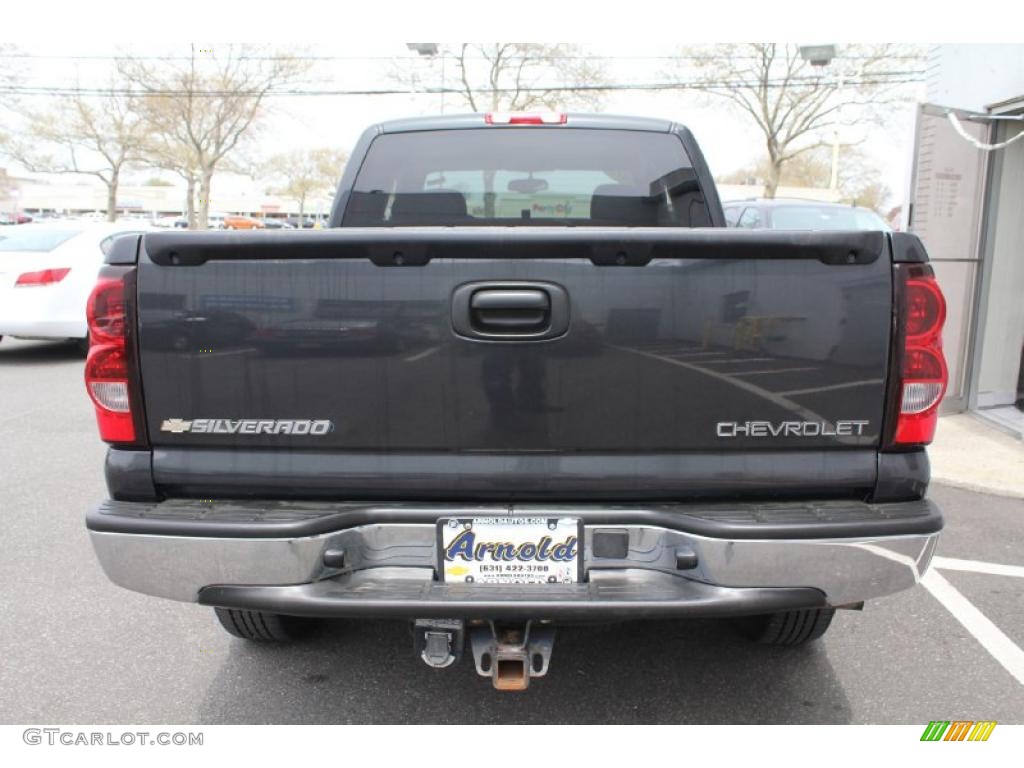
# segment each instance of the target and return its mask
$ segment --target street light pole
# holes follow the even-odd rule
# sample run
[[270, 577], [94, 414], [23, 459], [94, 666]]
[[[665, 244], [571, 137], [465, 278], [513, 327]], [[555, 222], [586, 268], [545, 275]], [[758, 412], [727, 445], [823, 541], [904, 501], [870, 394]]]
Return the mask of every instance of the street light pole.
[[838, 190], [839, 147], [839, 135], [837, 129], [833, 129], [832, 163], [831, 168], [830, 190], [834, 192]]
[[[822, 45], [807, 45], [798, 47], [802, 58], [814, 67], [825, 67], [831, 64], [836, 56], [836, 46], [832, 43]], [[832, 156], [831, 161], [830, 189], [834, 194], [838, 189], [839, 155], [839, 135], [838, 128], [833, 128]], [[841, 91], [844, 84], [843, 76], [839, 73], [837, 83], [837, 89]]]
[[445, 107], [445, 62], [446, 58], [438, 43], [407, 43], [407, 48], [412, 51], [415, 51], [418, 55], [430, 58], [440, 57], [441, 71], [440, 110], [443, 115]]
[[440, 112], [443, 116], [445, 109], [445, 101], [446, 89], [445, 74], [446, 56], [443, 50], [440, 52], [441, 72], [441, 83], [440, 106]]

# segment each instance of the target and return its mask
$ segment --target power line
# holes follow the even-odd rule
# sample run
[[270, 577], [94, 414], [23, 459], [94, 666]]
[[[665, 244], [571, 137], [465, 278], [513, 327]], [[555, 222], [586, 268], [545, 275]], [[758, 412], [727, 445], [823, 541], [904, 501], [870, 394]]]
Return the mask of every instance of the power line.
[[[456, 59], [455, 55], [441, 53], [430, 57], [402, 54], [390, 56], [380, 55], [370, 56], [297, 54], [293, 55], [245, 55], [234, 57], [236, 61], [401, 61], [423, 62], [441, 58]], [[13, 52], [0, 54], [0, 59], [45, 60], [54, 61], [115, 61], [127, 59], [141, 61], [192, 61], [193, 56], [169, 55], [165, 56], [151, 55], [114, 55], [84, 54], [80, 55], [60, 54], [37, 54]], [[659, 55], [602, 55], [592, 54], [560, 55], [556, 54], [540, 57], [544, 61], [708, 61], [720, 60], [722, 56], [687, 54]], [[880, 57], [869, 55], [836, 55], [834, 61], [849, 60], [872, 60]], [[923, 60], [923, 56], [896, 54], [882, 57], [887, 60]], [[538, 57], [529, 55], [510, 55], [502, 58], [508, 61], [533, 60]], [[729, 60], [756, 61], [761, 60], [759, 56], [733, 55]], [[488, 61], [487, 57], [481, 55], [465, 56], [467, 61]], [[195, 60], [204, 61], [204, 56], [197, 56]]]
[[[187, 96], [202, 98], [221, 98], [237, 96], [289, 97], [424, 95], [457, 94], [464, 92], [458, 88], [427, 86], [415, 88], [288, 89], [260, 90], [213, 90], [101, 88], [62, 86], [10, 86], [0, 86], [0, 94], [28, 96], [70, 96], [160, 98]], [[723, 81], [717, 82], [553, 85], [549, 86], [524, 86], [517, 88], [486, 88], [489, 93], [533, 93], [704, 90], [715, 88], [793, 88], [815, 84], [814, 80], [790, 81]], [[922, 78], [909, 73], [893, 73], [889, 78], [844, 81], [842, 86], [894, 85], [924, 82]]]

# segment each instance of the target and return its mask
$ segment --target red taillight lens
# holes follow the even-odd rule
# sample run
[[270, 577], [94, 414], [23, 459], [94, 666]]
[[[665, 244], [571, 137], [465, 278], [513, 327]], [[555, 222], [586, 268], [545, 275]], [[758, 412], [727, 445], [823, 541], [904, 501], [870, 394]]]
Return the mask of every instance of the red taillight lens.
[[906, 282], [905, 304], [906, 308], [905, 330], [908, 343], [920, 343], [940, 334], [944, 323], [946, 306], [944, 298], [934, 277], [927, 279], [911, 279]]
[[125, 290], [123, 278], [101, 277], [93, 289], [87, 304], [87, 317], [92, 343], [123, 343], [125, 335]]
[[102, 274], [90, 296], [87, 306], [87, 315], [91, 345], [85, 368], [85, 379], [88, 393], [94, 404], [101, 438], [110, 443], [134, 443], [137, 435], [132, 407], [132, 394], [127, 333], [128, 328], [125, 277], [124, 272], [114, 275]]
[[513, 112], [494, 112], [485, 114], [485, 123], [495, 125], [538, 125], [561, 124], [567, 123], [567, 113], [535, 113]]
[[70, 271], [70, 268], [53, 268], [39, 271], [24, 273], [19, 276], [15, 285], [17, 287], [27, 287], [51, 285], [59, 282], [64, 279]]
[[946, 369], [941, 349], [936, 346], [935, 348], [908, 347], [905, 352], [903, 367], [903, 381], [914, 380], [945, 381], [946, 376]]
[[901, 328], [899, 413], [892, 443], [902, 447], [929, 444], [933, 439], [938, 417], [938, 407], [948, 383], [948, 372], [941, 345], [941, 333], [946, 314], [945, 300], [931, 269], [925, 265], [901, 265], [896, 273], [903, 282], [898, 294], [900, 298], [899, 317]]

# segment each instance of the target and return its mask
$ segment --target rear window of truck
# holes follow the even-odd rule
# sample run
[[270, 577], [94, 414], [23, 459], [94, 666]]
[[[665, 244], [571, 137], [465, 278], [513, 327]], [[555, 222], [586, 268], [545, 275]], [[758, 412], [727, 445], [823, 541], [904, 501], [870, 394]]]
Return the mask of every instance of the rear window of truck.
[[698, 227], [711, 225], [709, 211], [690, 160], [680, 139], [675, 134], [624, 130], [545, 128], [485, 128], [384, 134], [374, 140], [359, 171], [343, 219], [343, 226], [635, 226]]

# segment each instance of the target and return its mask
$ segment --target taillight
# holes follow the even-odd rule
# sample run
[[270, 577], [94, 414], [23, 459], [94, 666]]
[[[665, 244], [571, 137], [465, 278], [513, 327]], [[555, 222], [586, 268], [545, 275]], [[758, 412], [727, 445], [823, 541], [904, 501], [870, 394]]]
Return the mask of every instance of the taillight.
[[912, 344], [928, 343], [932, 337], [939, 338], [944, 323], [946, 308], [944, 297], [934, 277], [931, 273], [931, 268], [927, 267], [929, 275], [921, 277], [908, 277], [904, 284], [904, 309], [905, 313], [904, 326], [907, 343]]
[[485, 123], [495, 125], [538, 125], [561, 124], [567, 123], [567, 114], [561, 113], [494, 112], [485, 114]]
[[141, 426], [137, 427], [138, 408], [134, 408], [137, 393], [133, 386], [133, 353], [128, 335], [130, 327], [128, 308], [129, 280], [135, 275], [132, 271], [117, 267], [105, 267], [88, 300], [87, 315], [91, 345], [85, 366], [85, 380], [88, 393], [94, 404], [101, 439], [111, 443], [134, 443], [141, 434]]
[[91, 342], [96, 343], [120, 343], [124, 341], [126, 329], [125, 287], [123, 277], [105, 277], [101, 276], [91, 293], [87, 306], [87, 316]]
[[937, 424], [939, 404], [948, 384], [948, 371], [942, 349], [941, 335], [946, 313], [946, 303], [930, 265], [899, 265], [896, 272], [898, 283], [896, 292], [899, 324], [897, 331], [899, 378], [899, 409], [891, 444], [900, 447], [926, 445], [932, 441]]
[[30, 287], [51, 285], [59, 282], [64, 279], [70, 271], [70, 268], [54, 268], [31, 272], [21, 274], [17, 279], [15, 287]]

